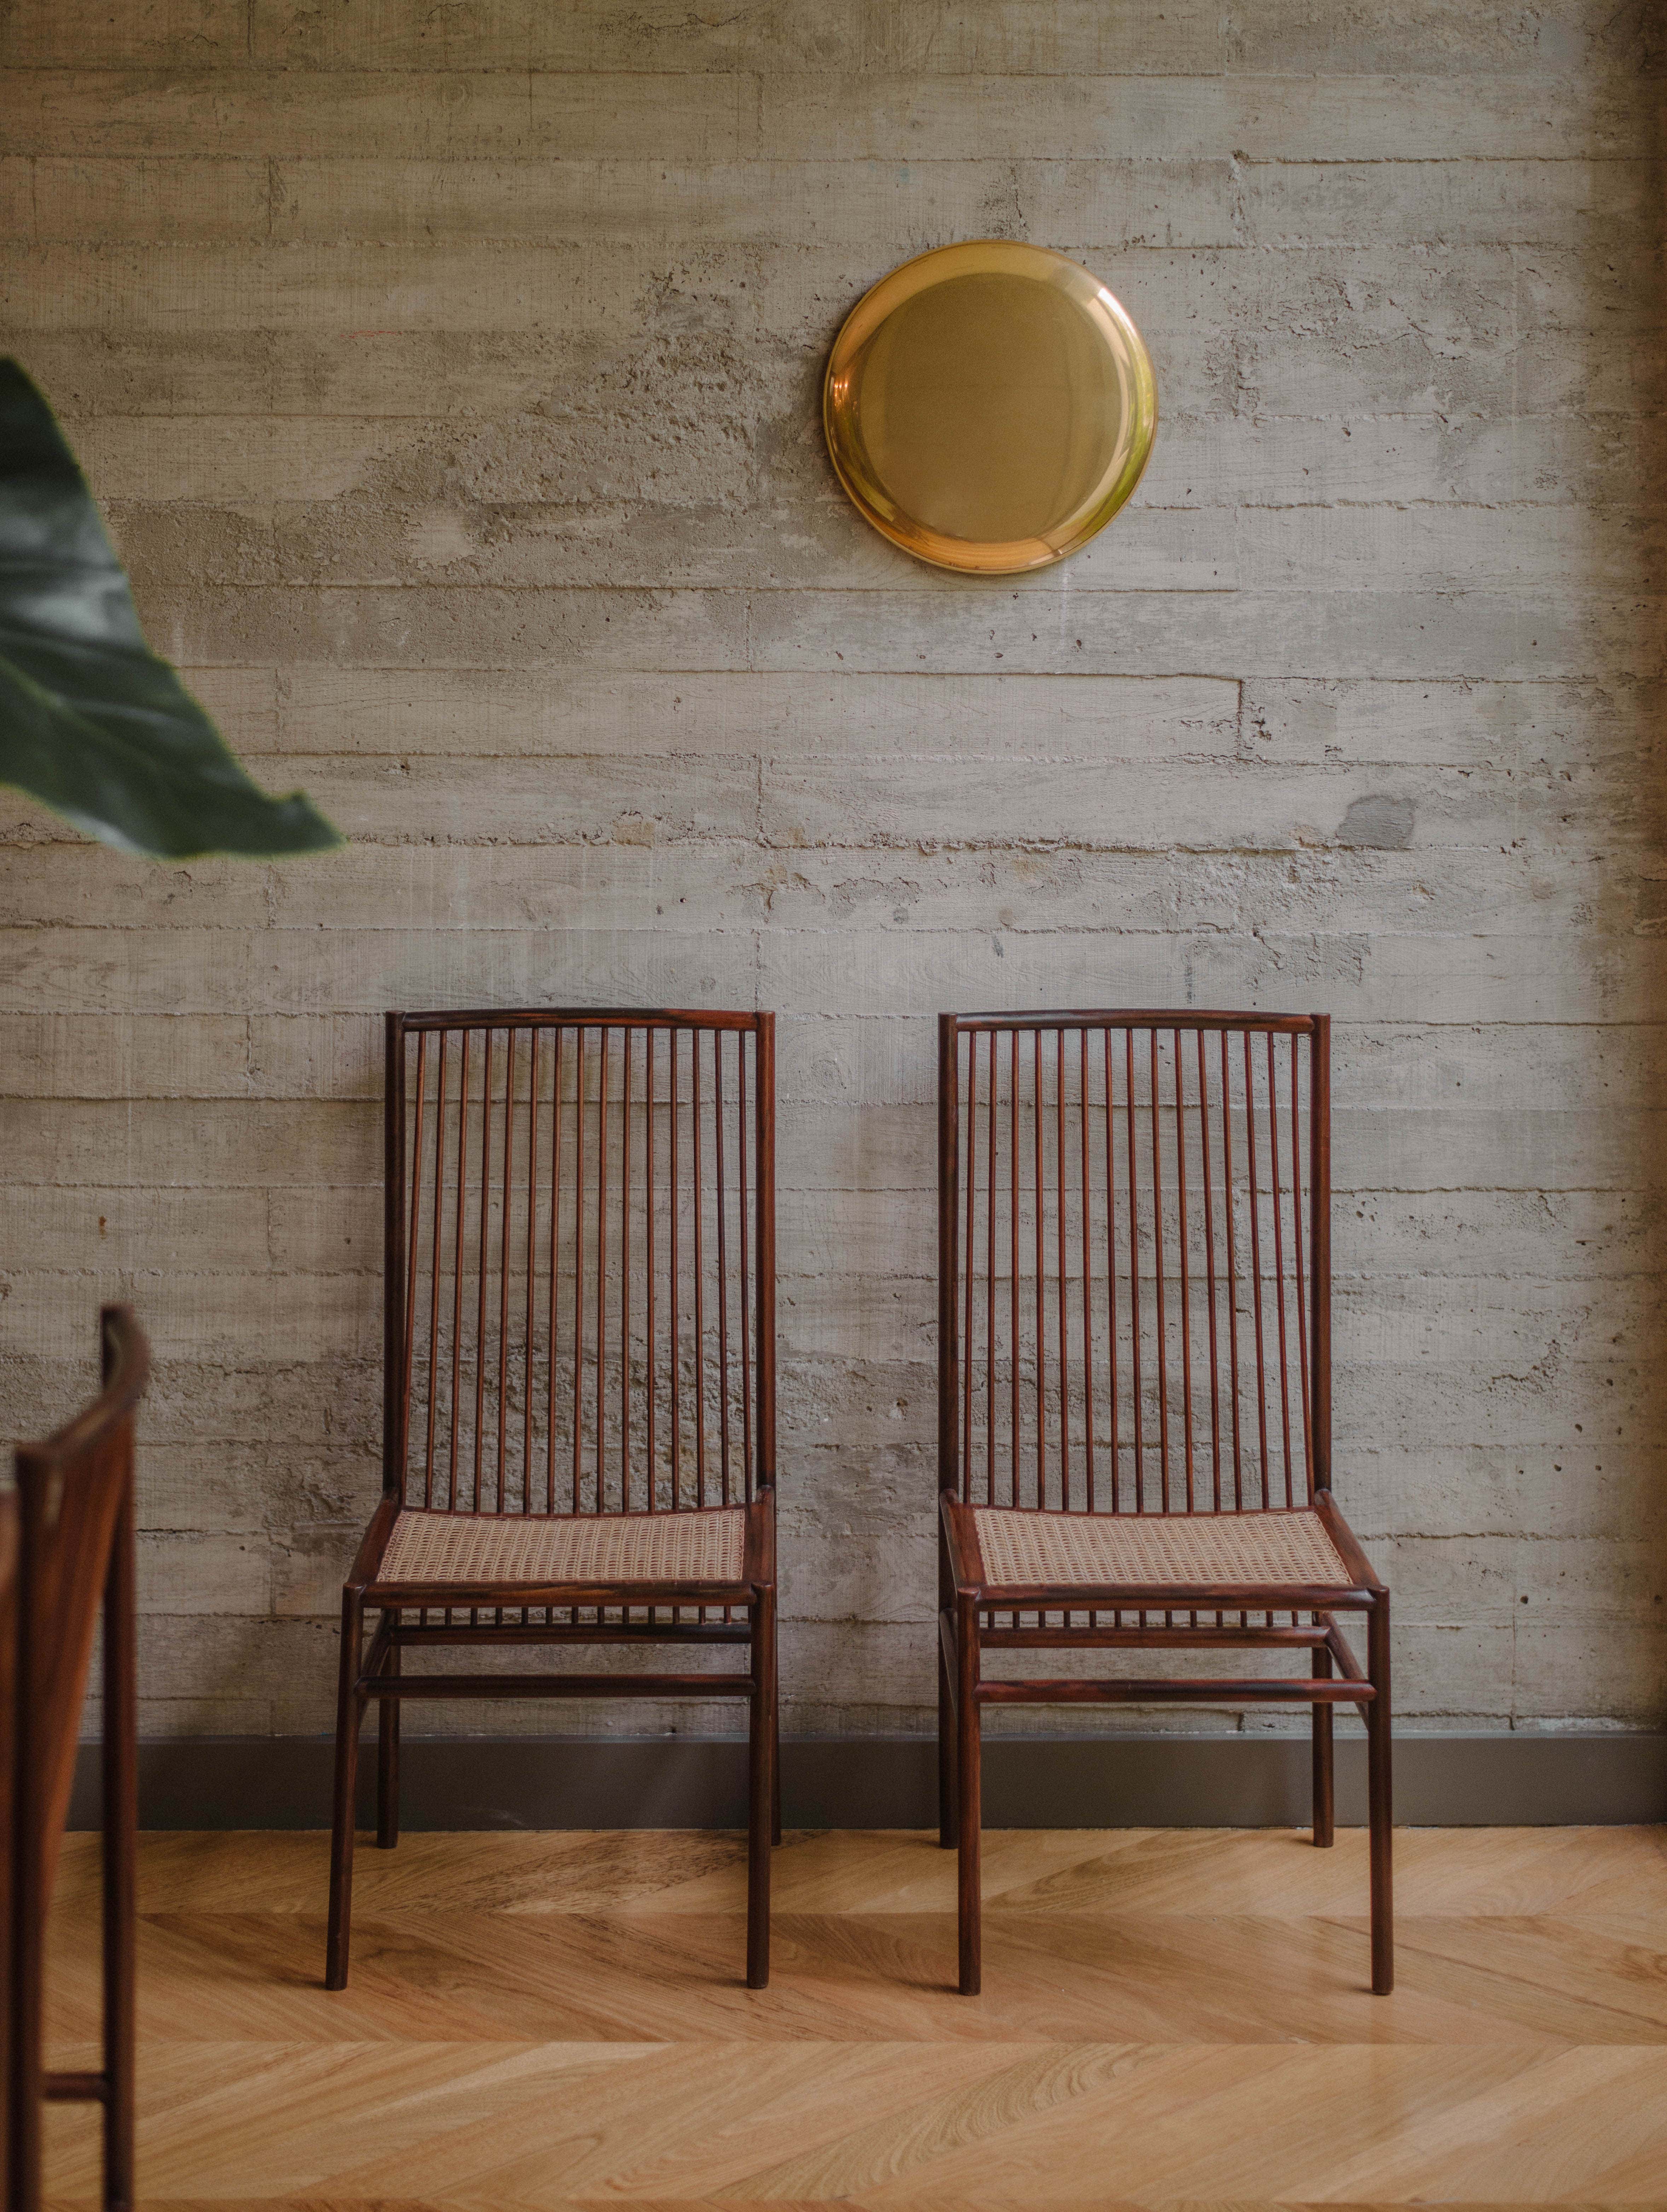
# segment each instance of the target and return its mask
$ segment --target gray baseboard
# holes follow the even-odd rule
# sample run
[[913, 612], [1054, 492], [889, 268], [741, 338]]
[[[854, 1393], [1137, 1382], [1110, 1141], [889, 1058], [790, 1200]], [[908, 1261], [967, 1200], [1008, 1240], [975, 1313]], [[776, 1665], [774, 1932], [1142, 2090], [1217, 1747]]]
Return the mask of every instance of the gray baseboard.
[[[411, 1737], [403, 1748], [402, 1821], [414, 1830], [742, 1826], [745, 1817], [745, 1747], [734, 1741]], [[985, 1818], [989, 1826], [1279, 1826], [1303, 1825], [1309, 1814], [1309, 1754], [1306, 1741], [1264, 1736], [986, 1740]], [[1565, 1825], [1667, 1822], [1667, 1735], [1609, 1734], [1548, 1735], [1406, 1736], [1396, 1745], [1396, 1814], [1401, 1826]], [[327, 1739], [219, 1738], [143, 1743], [139, 1750], [141, 1825], [154, 1829], [313, 1829], [328, 1825], [332, 1750]], [[788, 1827], [917, 1828], [935, 1824], [935, 1751], [927, 1739], [790, 1739], [782, 1744], [783, 1819]], [[1365, 1823], [1365, 1743], [1351, 1738], [1337, 1743], [1337, 1819], [1344, 1826]], [[84, 1747], [78, 1768], [70, 1825], [97, 1823], [97, 1749]], [[361, 1775], [361, 1814], [368, 1820], [375, 1757], [368, 1739]]]

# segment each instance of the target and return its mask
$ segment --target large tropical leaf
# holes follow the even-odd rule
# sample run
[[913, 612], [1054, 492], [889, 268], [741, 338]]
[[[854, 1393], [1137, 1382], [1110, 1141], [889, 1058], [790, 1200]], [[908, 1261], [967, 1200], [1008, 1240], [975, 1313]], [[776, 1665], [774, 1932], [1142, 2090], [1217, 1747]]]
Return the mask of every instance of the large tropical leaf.
[[0, 361], [0, 781], [17, 787], [98, 839], [134, 853], [182, 859], [215, 852], [266, 856], [328, 849], [344, 840], [301, 793], [274, 799], [251, 781], [173, 670], [147, 647], [129, 586], [80, 471], [46, 401], [15, 361]]

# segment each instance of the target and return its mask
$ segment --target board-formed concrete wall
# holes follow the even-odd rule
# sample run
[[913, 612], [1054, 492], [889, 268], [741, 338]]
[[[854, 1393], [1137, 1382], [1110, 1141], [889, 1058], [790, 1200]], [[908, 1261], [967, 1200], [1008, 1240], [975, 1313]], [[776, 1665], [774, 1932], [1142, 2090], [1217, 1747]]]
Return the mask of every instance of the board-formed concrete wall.
[[[1339, 1493], [1398, 1592], [1399, 1709], [1408, 1726], [1533, 1729], [1658, 1723], [1667, 1640], [1662, 1311], [1667, 881], [1661, 776], [1664, 380], [1658, 42], [1647, 6], [1564, 0], [1530, 11], [1459, 0], [10, 0], [3, 21], [4, 337], [61, 409], [135, 574], [144, 618], [270, 787], [304, 785], [352, 836], [344, 854], [288, 866], [137, 865], [5, 802], [0, 994], [4, 1432], [39, 1429], [87, 1387], [98, 1299], [131, 1297], [158, 1353], [142, 1471], [144, 1726], [154, 1735], [313, 1733], [329, 1726], [336, 1591], [377, 1486], [380, 1011], [388, 1005], [557, 1001], [761, 1004], [782, 1016], [782, 1410], [787, 1725], [799, 1733], [922, 1729], [931, 1698], [933, 1011], [948, 1006], [1141, 1002], [1329, 1009], [1336, 1018]], [[1133, 507], [1070, 564], [1017, 582], [956, 580], [915, 565], [863, 526], [830, 477], [817, 413], [825, 349], [860, 291], [914, 251], [979, 234], [1033, 239], [1082, 259], [1126, 301], [1156, 356], [1164, 426]], [[518, 1717], [472, 1707], [428, 1725], [502, 1728]], [[593, 1706], [537, 1725], [619, 1726]]]

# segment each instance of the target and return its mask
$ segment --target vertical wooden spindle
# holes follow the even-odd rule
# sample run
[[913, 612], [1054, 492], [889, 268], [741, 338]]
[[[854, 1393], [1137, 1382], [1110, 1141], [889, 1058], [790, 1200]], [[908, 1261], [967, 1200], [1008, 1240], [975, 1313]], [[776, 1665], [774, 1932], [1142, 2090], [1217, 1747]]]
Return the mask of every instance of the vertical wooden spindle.
[[491, 1152], [491, 1120], [494, 1031], [489, 1029], [484, 1032], [481, 1184], [478, 1213], [476, 1332], [474, 1349], [475, 1394], [472, 1510], [480, 1510], [486, 1354], [486, 1313]]
[[563, 1093], [563, 1030], [558, 1025], [554, 1031], [552, 1055], [551, 1157], [547, 1334], [547, 1363], [546, 1510], [554, 1514], [554, 1473], [557, 1428], [556, 1405], [557, 1381], [559, 1227], [560, 1224], [562, 1127]]
[[[958, 1495], [967, 1496], [972, 1454], [972, 1422], [975, 1305], [974, 1302], [977, 1121], [977, 1037], [976, 1030], [964, 1036], [967, 1078], [965, 1115], [965, 1146], [960, 1169], [965, 1190], [964, 1217], [964, 1293], [958, 1327], [964, 1352], [962, 1377], [963, 1405], [957, 1488]], [[962, 1038], [958, 1032], [955, 1042], [955, 1073], [958, 1115]]]
[[1129, 1180], [1131, 1331], [1131, 1390], [1134, 1437], [1135, 1511], [1146, 1511], [1141, 1358], [1138, 1191], [1136, 1162], [1136, 1105], [1133, 1031], [1124, 1030], [1128, 1176]]
[[701, 1033], [697, 1030], [691, 1034], [691, 1089], [694, 1310], [697, 1469], [697, 1504], [703, 1507], [706, 1502], [706, 1385], [705, 1291], [702, 1156], [702, 1132]]
[[1208, 1303], [1208, 1340], [1209, 1365], [1212, 1468], [1212, 1510], [1220, 1511], [1222, 1485], [1219, 1346], [1217, 1324], [1215, 1261], [1209, 1127], [1209, 1102], [1204, 1030], [1195, 1032], [1199, 1085], [1202, 1190]]
[[631, 1368], [630, 1288], [632, 1272], [631, 1235], [631, 1075], [634, 1039], [630, 1028], [622, 1030], [621, 1175], [619, 1268], [621, 1324], [620, 1356], [620, 1396], [621, 1511], [631, 1510]]
[[453, 1243], [453, 1285], [448, 1480], [448, 1510], [458, 1510], [459, 1487], [458, 1462], [460, 1378], [460, 1342], [466, 1164], [466, 1128], [469, 1108], [469, 1070], [471, 1031], [463, 1030], [461, 1044], [457, 1157], [457, 1194]]
[[737, 1076], [736, 1127], [738, 1163], [737, 1188], [739, 1259], [739, 1334], [740, 1339], [743, 1469], [743, 1496], [750, 1503], [756, 1492], [753, 1425], [751, 1344], [755, 1303], [749, 1252], [749, 1212], [757, 1200], [756, 1165], [753, 1180], [748, 1177], [748, 1058], [756, 1058], [756, 1037], [739, 1031], [736, 1042]]
[[670, 1050], [669, 1207], [669, 1262], [672, 1504], [674, 1510], [682, 1505], [681, 1460], [682, 1439], [681, 1401], [681, 1283], [679, 1237], [682, 1199], [679, 1170], [681, 1101], [679, 1082], [681, 1035], [675, 1028], [669, 1034]]
[[1195, 1510], [1195, 1456], [1189, 1238], [1186, 1170], [1186, 1140], [1183, 1059], [1181, 1030], [1177, 1027], [1171, 1033], [1175, 1090], [1174, 1100], [1183, 1384], [1183, 1408], [1186, 1510], [1189, 1513]]
[[1064, 1115], [1065, 1061], [1065, 1031], [1062, 1026], [1056, 1030], [1055, 1165], [1056, 1169], [1056, 1322], [1060, 1402], [1060, 1506], [1064, 1510], [1069, 1506], [1069, 1411], [1068, 1263], [1068, 1179]]
[[522, 1511], [529, 1514], [532, 1509], [532, 1434], [535, 1358], [537, 1177], [538, 1124], [540, 1030], [535, 1026], [530, 1032], [526, 1257], [526, 1308], [524, 1334], [524, 1425], [522, 1464]]
[[1293, 1031], [1289, 1039], [1291, 1097], [1290, 1139], [1293, 1184], [1293, 1249], [1299, 1342], [1298, 1350], [1303, 1443], [1304, 1504], [1312, 1504], [1311, 1413], [1310, 1398], [1310, 1349], [1305, 1283], [1299, 1099], [1300, 1037]]
[[595, 1483], [595, 1511], [604, 1510], [607, 1309], [607, 1218], [606, 1193], [609, 1152], [607, 1116], [611, 1030], [605, 1024], [600, 1031], [597, 1125], [596, 1204], [597, 1225], [595, 1422], [596, 1425]]
[[1220, 1039], [1222, 1087], [1222, 1130], [1226, 1257], [1226, 1297], [1229, 1327], [1229, 1352], [1234, 1499], [1235, 1510], [1243, 1507], [1242, 1445], [1235, 1216], [1231, 1132], [1232, 1108], [1228, 1034], [1224, 1029]]
[[1329, 1488], [1331, 1481], [1331, 1437], [1330, 1082], [1329, 1016], [1312, 1018], [1310, 1045], [1311, 1188], [1312, 1425], [1311, 1449], [1316, 1487]]
[[1287, 1508], [1294, 1504], [1292, 1469], [1292, 1442], [1282, 1217], [1282, 1199], [1279, 1139], [1279, 1115], [1274, 1034], [1270, 1030], [1265, 1038], [1269, 1104], [1271, 1197], [1274, 1229], [1278, 1340], [1284, 1464], [1285, 1503]]
[[1160, 1152], [1160, 1088], [1158, 1029], [1149, 1030], [1150, 1133], [1152, 1156], [1152, 1187], [1154, 1234], [1154, 1273], [1160, 1454], [1159, 1511], [1170, 1510], [1170, 1437], [1165, 1291], [1166, 1264], [1164, 1231], [1164, 1192]]
[[499, 1261], [500, 1296], [497, 1394], [496, 1511], [508, 1510], [505, 1477], [508, 1396], [508, 1358], [513, 1200], [512, 1183], [514, 1085], [518, 1031], [510, 1028], [505, 1034], [506, 1065]]
[[724, 1095], [724, 1032], [713, 1032], [714, 1088], [715, 1182], [718, 1311], [720, 1458], [722, 1504], [731, 1504], [730, 1419], [727, 1364], [728, 1341], [727, 1314], [727, 1192]]
[[774, 1014], [760, 1014], [756, 1036], [756, 1162], [757, 1219], [757, 1282], [758, 1448], [762, 1473], [773, 1483], [776, 1471], [776, 1411], [775, 1381], [776, 1308], [776, 1230], [775, 1224], [776, 1138], [775, 1109], [776, 1077]]
[[1009, 1333], [1011, 1459], [1009, 1504], [1015, 1509], [1022, 1504], [1020, 1474], [1021, 1449], [1019, 1251], [1021, 1211], [1019, 1112], [1019, 1037], [1017, 1029], [1010, 1032], [1009, 1080], [1010, 1244]]
[[[987, 1033], [988, 1118], [986, 1177], [987, 1237], [986, 1322], [986, 1504], [995, 1506], [996, 1398], [997, 1151], [998, 1140], [997, 1095], [998, 1089], [997, 1033], [993, 1027]], [[970, 1478], [964, 1494], [970, 1498]]]
[[1097, 1510], [1092, 1346], [1092, 1290], [1091, 1244], [1091, 1174], [1090, 1170], [1088, 1032], [1086, 1026], [1079, 1031], [1080, 1055], [1079, 1131], [1080, 1136], [1081, 1309], [1081, 1352], [1085, 1413], [1086, 1500], [1088, 1511]]
[[1109, 1442], [1110, 1459], [1110, 1510], [1122, 1510], [1118, 1374], [1118, 1311], [1116, 1261], [1114, 1082], [1111, 1032], [1109, 1024], [1104, 1030], [1104, 1137], [1108, 1284], [1108, 1364]]
[[1036, 1504], [1039, 1510], [1046, 1505], [1045, 1369], [1046, 1345], [1045, 1291], [1047, 1279], [1044, 1247], [1045, 1216], [1043, 1151], [1044, 1125], [1042, 1036], [1039, 1030], [1032, 1035], [1033, 1152], [1033, 1201], [1035, 1219], [1036, 1422]]
[[428, 1393], [423, 1505], [431, 1510], [434, 1501], [434, 1459], [435, 1415], [439, 1388], [439, 1306], [442, 1261], [443, 1190], [443, 1156], [448, 1036], [441, 1031], [438, 1057], [435, 1144], [435, 1177], [429, 1322]]
[[[417, 1261], [423, 1191], [423, 1145], [425, 1103], [428, 1032], [418, 1032], [413, 1133], [409, 1179], [410, 1203], [403, 1341], [402, 1425], [408, 1433], [414, 1363]], [[408, 1063], [408, 1048], [404, 1036], [398, 1041], [402, 1066]], [[400, 1462], [402, 1498], [407, 1474], [405, 1461], [409, 1455], [408, 1447]]]
[[1262, 1504], [1265, 1508], [1272, 1504], [1268, 1433], [1263, 1320], [1263, 1291], [1261, 1260], [1252, 1049], [1248, 1030], [1243, 1036], [1246, 1117], [1245, 1146], [1248, 1203], [1251, 1247], [1250, 1265], [1256, 1371], [1256, 1401], [1261, 1463]]
[[650, 1026], [645, 1036], [645, 1301], [647, 1406], [646, 1409], [647, 1510], [657, 1510], [658, 1494], [657, 1416], [658, 1380], [656, 1310], [656, 1231], [655, 1129], [657, 1092], [658, 1030]]
[[573, 1321], [574, 1360], [573, 1364], [572, 1512], [576, 1515], [581, 1510], [584, 1333], [584, 1256], [586, 1113], [586, 1068], [589, 1055], [587, 1030], [581, 1025], [575, 1031], [575, 1094], [574, 1170], [575, 1234]]

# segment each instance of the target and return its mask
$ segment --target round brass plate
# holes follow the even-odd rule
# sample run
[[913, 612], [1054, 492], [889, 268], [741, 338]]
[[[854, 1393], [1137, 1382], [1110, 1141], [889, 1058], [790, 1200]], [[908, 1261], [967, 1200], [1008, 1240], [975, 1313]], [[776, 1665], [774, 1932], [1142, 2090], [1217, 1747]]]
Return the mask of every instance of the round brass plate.
[[887, 538], [922, 560], [955, 570], [1007, 574], [1043, 566], [1072, 554], [1105, 526], [1134, 492], [1150, 453], [1157, 418], [1155, 377], [1144, 343], [1124, 308], [1091, 274], [1058, 252], [1012, 241], [979, 240], [937, 249], [900, 266], [868, 291], [845, 321], [830, 355], [823, 394], [825, 432], [836, 472], [861, 514]]

